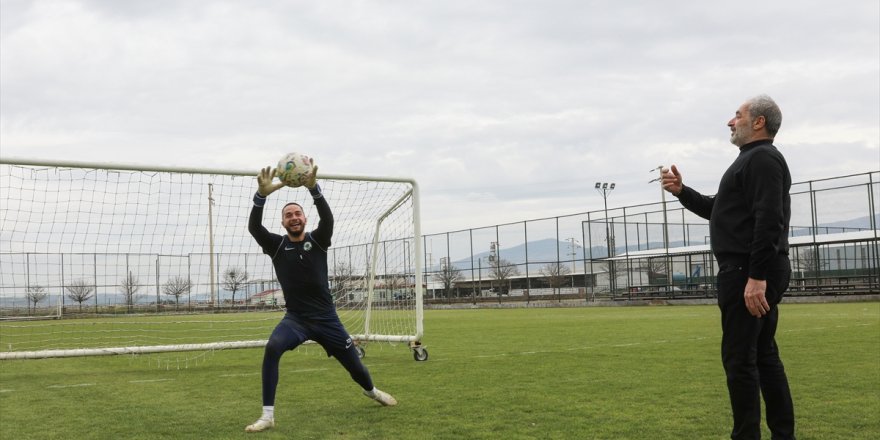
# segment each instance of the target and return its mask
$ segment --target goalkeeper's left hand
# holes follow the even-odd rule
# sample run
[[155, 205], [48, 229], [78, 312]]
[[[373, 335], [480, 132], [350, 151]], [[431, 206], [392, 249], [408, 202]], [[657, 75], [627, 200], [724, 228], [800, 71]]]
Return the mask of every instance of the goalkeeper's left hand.
[[309, 158], [312, 169], [309, 175], [305, 178], [304, 186], [310, 190], [315, 188], [317, 184], [317, 175], [318, 167], [314, 163], [314, 158]]

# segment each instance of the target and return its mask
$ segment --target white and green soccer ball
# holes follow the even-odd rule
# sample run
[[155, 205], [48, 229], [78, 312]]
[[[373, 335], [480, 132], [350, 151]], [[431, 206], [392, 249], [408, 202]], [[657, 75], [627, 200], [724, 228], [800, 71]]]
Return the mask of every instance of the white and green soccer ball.
[[287, 185], [295, 187], [302, 186], [312, 171], [313, 167], [310, 157], [304, 154], [293, 152], [284, 155], [278, 162], [276, 176]]

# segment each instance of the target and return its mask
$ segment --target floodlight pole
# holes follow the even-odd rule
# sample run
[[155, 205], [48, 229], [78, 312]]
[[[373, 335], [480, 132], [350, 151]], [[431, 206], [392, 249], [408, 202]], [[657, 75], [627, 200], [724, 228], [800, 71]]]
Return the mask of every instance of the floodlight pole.
[[651, 174], [656, 171], [660, 173], [660, 176], [649, 181], [648, 183], [659, 182], [661, 183], [660, 187], [663, 215], [663, 238], [665, 257], [665, 261], [667, 276], [667, 288], [672, 289], [672, 271], [671, 262], [669, 256], [668, 220], [667, 219], [667, 207], [665, 195], [666, 191], [662, 188], [662, 176], [663, 164], [650, 170]]
[[[606, 230], [606, 239], [608, 254], [608, 258], [613, 257], [615, 253], [614, 246], [614, 240], [611, 235], [611, 230], [609, 226], [608, 217], [607, 199], [608, 195], [615, 187], [615, 183], [601, 182], [595, 182], [595, 188], [603, 198]], [[609, 287], [612, 297], [614, 294], [615, 280], [614, 261], [609, 259]]]

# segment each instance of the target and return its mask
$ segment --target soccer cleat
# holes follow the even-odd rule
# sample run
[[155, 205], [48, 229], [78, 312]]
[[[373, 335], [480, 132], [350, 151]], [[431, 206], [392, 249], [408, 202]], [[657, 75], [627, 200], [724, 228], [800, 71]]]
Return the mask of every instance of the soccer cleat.
[[267, 419], [261, 418], [252, 424], [247, 426], [245, 429], [246, 432], [259, 432], [275, 427], [274, 419]]
[[387, 393], [380, 390], [376, 389], [374, 394], [369, 391], [364, 391], [364, 394], [384, 406], [393, 406], [397, 405], [397, 401], [394, 397]]

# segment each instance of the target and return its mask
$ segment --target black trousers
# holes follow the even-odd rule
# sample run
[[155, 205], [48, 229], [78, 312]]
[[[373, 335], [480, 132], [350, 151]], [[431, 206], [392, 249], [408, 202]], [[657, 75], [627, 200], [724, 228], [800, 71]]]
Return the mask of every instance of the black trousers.
[[780, 255], [767, 273], [767, 287], [765, 296], [770, 307], [769, 312], [760, 319], [751, 315], [745, 305], [744, 292], [748, 277], [748, 258], [719, 261], [718, 286], [718, 302], [721, 312], [721, 321], [723, 334], [721, 351], [733, 415], [732, 439], [761, 439], [761, 394], [765, 402], [767, 424], [774, 439], [795, 439], [793, 404], [787, 378], [775, 339], [779, 314], [777, 306], [789, 284], [790, 268], [788, 256]]
[[318, 342], [327, 352], [329, 356], [334, 356], [338, 361], [349, 373], [352, 379], [356, 382], [365, 390], [370, 390], [374, 387], [369, 371], [359, 358], [355, 347], [340, 321], [335, 312], [319, 318], [309, 319], [304, 319], [288, 312], [282, 320], [276, 326], [265, 347], [262, 368], [262, 400], [264, 406], [274, 406], [279, 376], [280, 357], [287, 351], [294, 349], [309, 339]]

